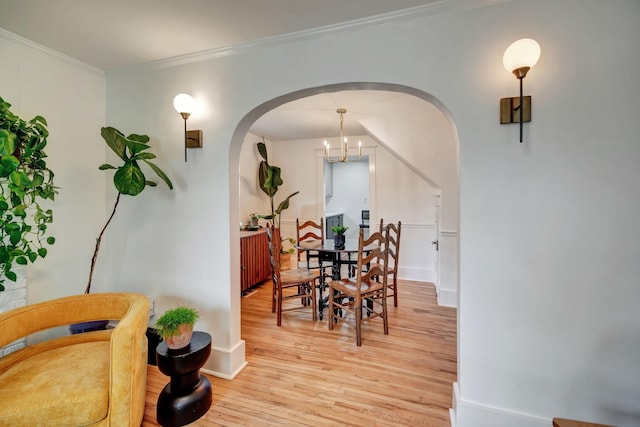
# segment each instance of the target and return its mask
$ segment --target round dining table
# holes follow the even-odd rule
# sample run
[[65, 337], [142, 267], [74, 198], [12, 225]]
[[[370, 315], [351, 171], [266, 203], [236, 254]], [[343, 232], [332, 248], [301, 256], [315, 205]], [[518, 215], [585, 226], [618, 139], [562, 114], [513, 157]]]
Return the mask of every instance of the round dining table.
[[337, 247], [332, 239], [322, 241], [302, 242], [293, 246], [297, 249], [307, 251], [307, 260], [310, 253], [318, 254], [320, 268], [319, 283], [318, 288], [319, 292], [318, 303], [318, 311], [320, 320], [323, 320], [323, 310], [328, 304], [328, 296], [323, 296], [324, 289], [328, 286], [326, 280], [326, 276], [323, 269], [330, 266], [332, 271], [330, 277], [334, 280], [340, 280], [342, 276], [341, 271], [343, 265], [352, 266], [357, 264], [359, 248], [359, 239], [346, 239], [344, 247]]

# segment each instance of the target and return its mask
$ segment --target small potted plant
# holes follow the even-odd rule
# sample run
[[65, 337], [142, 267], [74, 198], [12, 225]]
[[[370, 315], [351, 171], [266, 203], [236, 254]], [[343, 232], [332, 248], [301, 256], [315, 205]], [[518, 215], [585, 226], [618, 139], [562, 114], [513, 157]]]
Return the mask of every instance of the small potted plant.
[[163, 313], [161, 317], [155, 322], [155, 327], [161, 331], [164, 340], [169, 349], [179, 349], [189, 345], [193, 331], [194, 325], [199, 318], [199, 314], [197, 310], [190, 307], [183, 306], [179, 306]]
[[331, 226], [331, 230], [335, 233], [333, 238], [334, 240], [334, 245], [336, 249], [343, 249], [345, 246], [345, 233], [348, 229], [350, 227], [346, 227], [342, 225]]
[[249, 216], [249, 229], [257, 229], [258, 227], [258, 223], [259, 217], [257, 213], [251, 213]]

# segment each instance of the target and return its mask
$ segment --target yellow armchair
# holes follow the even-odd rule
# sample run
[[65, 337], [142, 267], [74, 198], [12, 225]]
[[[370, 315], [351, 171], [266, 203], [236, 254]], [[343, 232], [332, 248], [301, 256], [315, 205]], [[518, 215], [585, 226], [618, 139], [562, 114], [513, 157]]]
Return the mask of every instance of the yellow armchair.
[[147, 364], [147, 342], [146, 333], [149, 317], [149, 300], [143, 295], [128, 293], [99, 293], [66, 297], [22, 307], [0, 314], [0, 347], [39, 331], [80, 322], [109, 319], [118, 321], [113, 329], [59, 337], [31, 345], [0, 358], [0, 426], [140, 426], [144, 413]]

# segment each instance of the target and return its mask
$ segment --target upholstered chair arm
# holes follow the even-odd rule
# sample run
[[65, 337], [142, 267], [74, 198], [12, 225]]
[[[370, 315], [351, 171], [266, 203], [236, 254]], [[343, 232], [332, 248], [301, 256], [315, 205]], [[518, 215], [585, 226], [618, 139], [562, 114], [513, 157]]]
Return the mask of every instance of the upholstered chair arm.
[[109, 410], [110, 416], [110, 425], [117, 426], [132, 426], [141, 421], [143, 416], [146, 387], [147, 358], [148, 348], [146, 333], [149, 319], [149, 300], [143, 295], [133, 295], [130, 310], [118, 323], [112, 332], [111, 347], [111, 385]]

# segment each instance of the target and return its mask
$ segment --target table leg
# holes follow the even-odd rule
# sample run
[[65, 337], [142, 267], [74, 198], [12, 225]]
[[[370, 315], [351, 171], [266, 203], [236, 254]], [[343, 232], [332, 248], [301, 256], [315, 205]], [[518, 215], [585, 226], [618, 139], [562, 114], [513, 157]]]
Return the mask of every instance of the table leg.
[[323, 295], [324, 291], [328, 286], [326, 281], [325, 268], [323, 261], [332, 262], [332, 279], [339, 280], [340, 278], [340, 267], [338, 264], [336, 272], [336, 265], [340, 259], [336, 258], [340, 255], [321, 253], [319, 257], [320, 273], [318, 289], [319, 293], [318, 302], [318, 314], [321, 321], [323, 320], [323, 312], [326, 307], [328, 307], [328, 296]]
[[323, 320], [323, 311], [327, 304], [328, 298], [323, 296], [323, 292], [326, 285], [323, 270], [324, 269], [320, 268], [320, 272], [318, 288], [319, 295], [318, 298], [318, 314], [321, 321]]

